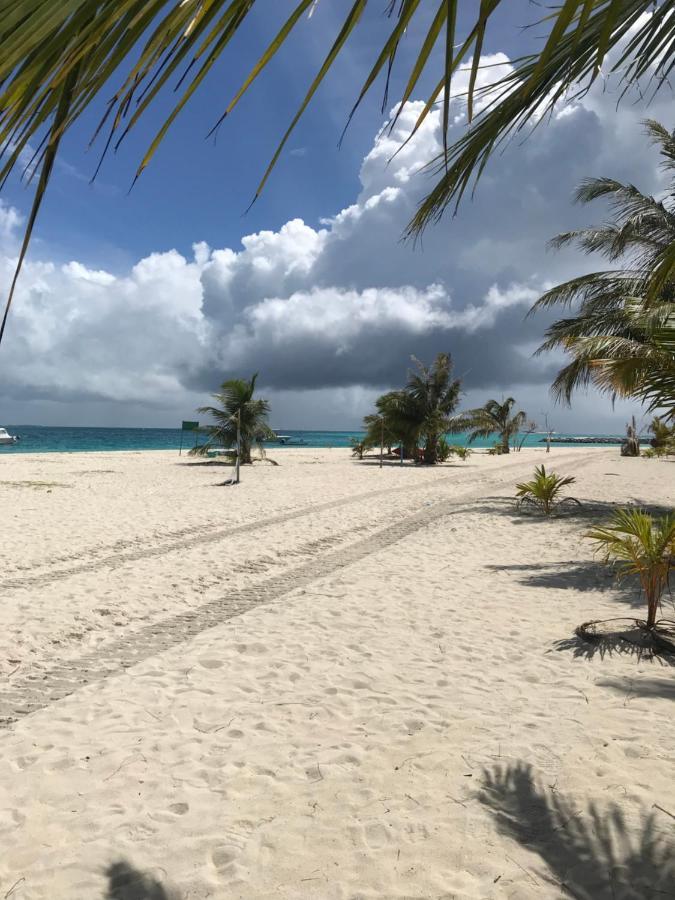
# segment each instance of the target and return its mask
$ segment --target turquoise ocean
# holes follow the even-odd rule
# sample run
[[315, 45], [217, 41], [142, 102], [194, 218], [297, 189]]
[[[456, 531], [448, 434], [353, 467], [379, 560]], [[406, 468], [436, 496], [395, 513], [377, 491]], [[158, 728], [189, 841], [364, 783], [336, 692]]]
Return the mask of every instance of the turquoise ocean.
[[[178, 450], [181, 443], [181, 429], [143, 428], [65, 427], [55, 427], [7, 424], [7, 431], [21, 439], [16, 445], [0, 446], [0, 455], [19, 453], [50, 452], [132, 451], [155, 450]], [[277, 429], [278, 433], [289, 436], [294, 444], [299, 443], [310, 448], [347, 448], [351, 438], [363, 436], [361, 431], [322, 431]], [[527, 435], [524, 446], [541, 446], [541, 435]], [[195, 435], [187, 432], [183, 434], [183, 447], [189, 449], [194, 443]], [[467, 444], [466, 435], [448, 435], [449, 442], [456, 444]], [[495, 439], [476, 440], [474, 447], [490, 447]], [[584, 435], [595, 437], [618, 437], [610, 435]], [[579, 437], [579, 435], [560, 435], [556, 437]], [[269, 447], [281, 446], [270, 442]]]

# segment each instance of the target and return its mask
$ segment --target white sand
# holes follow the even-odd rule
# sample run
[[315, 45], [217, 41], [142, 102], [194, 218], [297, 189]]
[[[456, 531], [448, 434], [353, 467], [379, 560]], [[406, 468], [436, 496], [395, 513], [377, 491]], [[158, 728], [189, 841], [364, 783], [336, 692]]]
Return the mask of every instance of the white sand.
[[[245, 468], [241, 487], [214, 487], [230, 470], [185, 463], [169, 452], [0, 456], [0, 507], [3, 512], [0, 692], [0, 898], [67, 900], [197, 898], [608, 898], [675, 897], [675, 706], [675, 669], [625, 652], [584, 657], [571, 639], [575, 625], [589, 618], [632, 614], [635, 597], [594, 564], [583, 516], [545, 520], [513, 514], [513, 485], [541, 461], [579, 477], [574, 493], [583, 500], [673, 504], [675, 483], [673, 463], [619, 458], [618, 450], [572, 448], [472, 460], [431, 470], [357, 464], [342, 450], [284, 450], [273, 454], [282, 465]], [[127, 890], [116, 884], [123, 861], [148, 879]]]

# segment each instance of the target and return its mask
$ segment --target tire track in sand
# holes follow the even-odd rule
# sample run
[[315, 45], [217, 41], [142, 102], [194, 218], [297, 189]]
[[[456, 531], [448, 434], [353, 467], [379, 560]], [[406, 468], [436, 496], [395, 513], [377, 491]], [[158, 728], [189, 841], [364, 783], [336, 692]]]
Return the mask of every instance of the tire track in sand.
[[[278, 601], [295, 590], [305, 587], [400, 541], [422, 528], [436, 524], [448, 516], [473, 509], [464, 497], [461, 502], [440, 501], [411, 516], [402, 519], [350, 545], [321, 555], [281, 574], [237, 590], [193, 609], [146, 626], [78, 658], [11, 680], [7, 689], [0, 693], [0, 727], [7, 727], [17, 720], [68, 696], [82, 688], [118, 674], [144, 660], [187, 641], [204, 631], [215, 627], [258, 606]], [[470, 499], [484, 499], [483, 490]]]
[[[105, 568], [114, 569], [139, 560], [163, 556], [173, 552], [217, 542], [230, 537], [249, 534], [275, 525], [284, 524], [298, 519], [347, 506], [384, 495], [395, 496], [417, 490], [438, 489], [439, 485], [424, 485], [415, 484], [397, 488], [387, 487], [293, 510], [235, 526], [205, 525], [181, 529], [169, 534], [169, 539], [154, 537], [152, 546], [138, 546], [141, 539], [134, 542], [119, 541], [107, 547], [87, 550], [75, 556], [53, 557], [32, 567], [48, 570], [5, 579], [2, 583], [2, 590], [8, 590], [44, 586], [59, 580]], [[493, 469], [489, 475], [507, 473], [509, 477], [514, 470], [523, 467], [519, 464], [505, 464]], [[454, 491], [465, 483], [470, 488], [474, 482], [472, 478], [464, 482], [453, 478], [450, 483]], [[49, 570], [48, 567], [74, 559], [80, 561], [63, 568]], [[488, 479], [499, 483], [504, 479]], [[526, 466], [531, 467], [529, 459]]]

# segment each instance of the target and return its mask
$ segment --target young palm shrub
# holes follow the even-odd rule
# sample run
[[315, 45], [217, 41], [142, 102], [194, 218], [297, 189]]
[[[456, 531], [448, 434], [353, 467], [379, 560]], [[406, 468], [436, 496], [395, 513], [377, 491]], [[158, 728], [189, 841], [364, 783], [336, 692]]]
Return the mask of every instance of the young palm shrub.
[[473, 452], [471, 448], [465, 446], [459, 445], [450, 445], [449, 450], [451, 455], [456, 456], [462, 461], [466, 461]]
[[354, 438], [350, 438], [350, 443], [352, 451], [352, 456], [358, 458], [359, 460], [363, 460], [364, 455], [370, 448], [370, 444], [366, 440]]
[[449, 457], [453, 454], [453, 448], [444, 436], [443, 436], [437, 440], [436, 457], [437, 461], [442, 463], [447, 461]]
[[581, 505], [577, 499], [570, 497], [561, 497], [562, 489], [576, 481], [575, 476], [561, 476], [553, 472], [548, 475], [543, 464], [535, 468], [534, 478], [530, 481], [517, 484], [517, 500], [518, 506], [527, 503], [542, 511], [546, 516], [550, 516], [556, 508], [566, 503], [573, 503]]
[[[654, 632], [658, 625], [657, 614], [660, 608], [663, 595], [668, 588], [670, 574], [675, 564], [675, 511], [655, 518], [642, 509], [618, 509], [609, 525], [593, 528], [587, 534], [602, 554], [606, 563], [616, 566], [618, 577], [638, 576], [647, 606], [647, 620], [638, 624], [649, 632]], [[580, 628], [586, 630], [594, 623], [586, 623]]]

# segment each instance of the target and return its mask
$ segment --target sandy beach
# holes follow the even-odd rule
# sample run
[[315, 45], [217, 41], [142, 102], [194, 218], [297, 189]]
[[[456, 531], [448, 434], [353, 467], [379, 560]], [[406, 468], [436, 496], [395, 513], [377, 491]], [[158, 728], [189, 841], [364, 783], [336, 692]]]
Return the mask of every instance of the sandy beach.
[[[627, 646], [603, 655], [574, 638], [574, 627], [587, 619], [631, 614], [640, 607], [637, 593], [599, 565], [583, 532], [615, 502], [666, 506], [675, 503], [673, 462], [620, 458], [618, 449], [571, 447], [493, 457], [476, 453], [467, 461], [427, 469], [351, 461], [348, 450], [285, 449], [271, 454], [278, 463], [244, 467], [238, 488], [216, 487], [231, 471], [166, 452], [0, 455], [2, 602], [0, 606], [0, 896], [14, 900], [200, 900], [204, 898], [359, 900], [479, 898], [675, 898], [675, 716], [675, 670], [662, 660], [639, 657]], [[514, 488], [540, 461], [578, 479], [573, 491], [584, 510], [549, 520], [515, 512]]]

